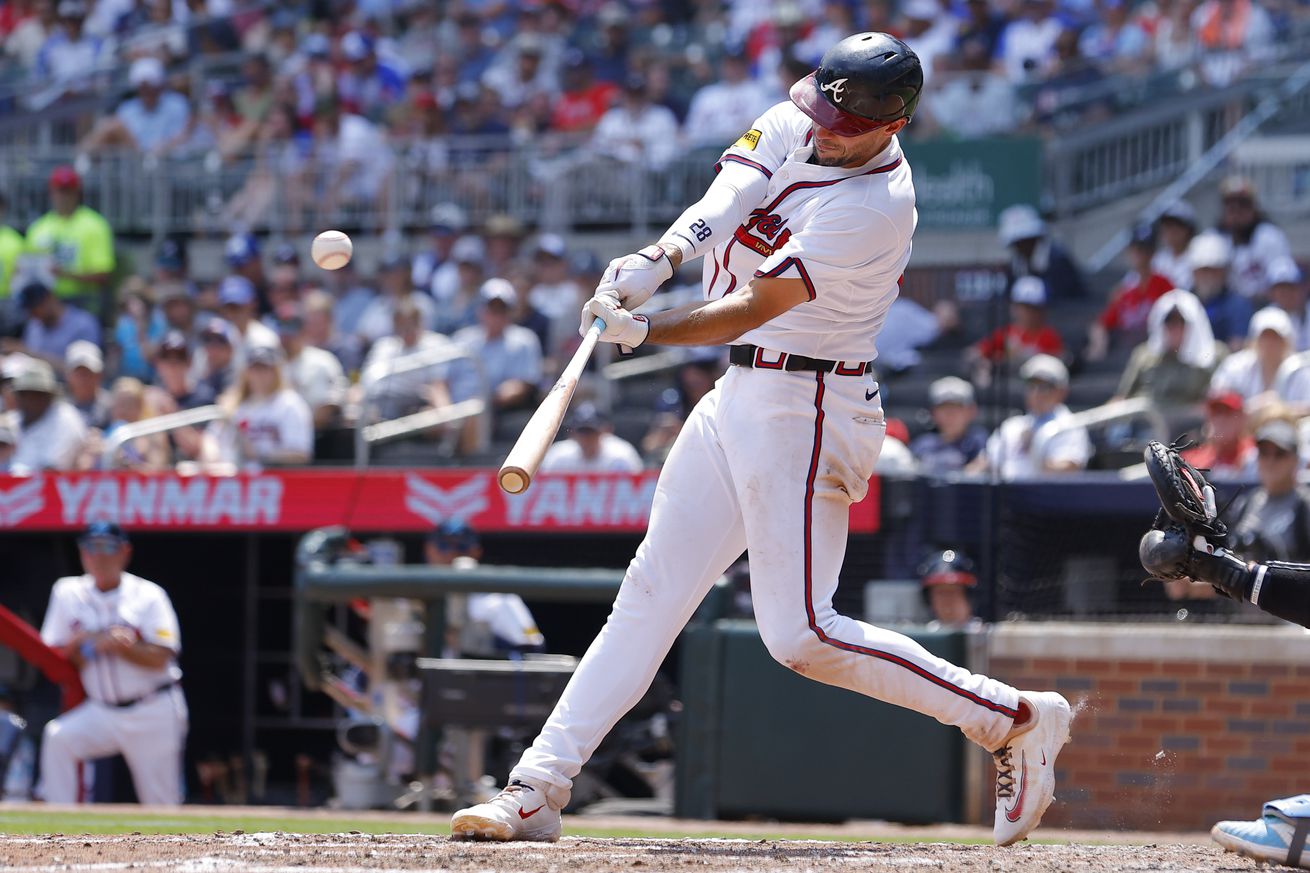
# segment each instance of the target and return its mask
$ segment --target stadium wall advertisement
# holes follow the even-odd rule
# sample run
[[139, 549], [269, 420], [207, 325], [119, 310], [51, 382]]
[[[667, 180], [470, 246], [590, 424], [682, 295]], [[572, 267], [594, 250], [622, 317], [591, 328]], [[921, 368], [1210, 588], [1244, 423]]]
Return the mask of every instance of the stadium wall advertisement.
[[994, 227], [1000, 212], [1010, 205], [1039, 203], [1041, 196], [1041, 141], [1034, 137], [993, 138], [964, 141], [936, 140], [907, 142], [905, 148], [914, 170], [915, 193], [920, 227], [941, 230], [981, 230]]
[[[356, 531], [427, 531], [447, 518], [460, 517], [485, 533], [511, 531], [629, 533], [645, 531], [659, 471], [636, 474], [560, 474], [540, 476], [524, 495], [506, 495], [496, 486], [494, 469], [332, 470], [255, 471], [231, 476], [117, 473], [49, 473], [28, 477], [0, 477], [0, 530], [75, 531], [96, 520], [115, 520], [130, 529], [154, 531], [304, 531], [328, 525], [344, 525]], [[879, 488], [875, 477], [865, 499], [851, 508], [851, 532], [874, 533], [880, 527]]]

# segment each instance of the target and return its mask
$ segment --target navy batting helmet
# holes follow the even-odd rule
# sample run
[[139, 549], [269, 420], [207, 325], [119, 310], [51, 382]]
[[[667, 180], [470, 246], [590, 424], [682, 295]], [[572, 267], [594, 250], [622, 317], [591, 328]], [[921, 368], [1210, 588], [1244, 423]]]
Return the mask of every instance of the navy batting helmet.
[[807, 115], [821, 126], [841, 136], [857, 136], [914, 113], [923, 85], [923, 73], [919, 58], [904, 42], [886, 33], [871, 32], [853, 35], [839, 42], [824, 54], [817, 70], [794, 84], [790, 91], [791, 100]]

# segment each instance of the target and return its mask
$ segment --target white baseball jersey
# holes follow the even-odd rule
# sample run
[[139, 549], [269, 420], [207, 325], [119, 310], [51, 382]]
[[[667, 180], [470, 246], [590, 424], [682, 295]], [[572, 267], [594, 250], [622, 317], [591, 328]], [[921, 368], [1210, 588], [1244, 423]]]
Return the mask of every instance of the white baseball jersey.
[[176, 655], [161, 668], [143, 667], [117, 655], [99, 655], [85, 662], [80, 675], [89, 699], [45, 724], [41, 751], [41, 797], [50, 803], [74, 803], [83, 795], [79, 763], [120, 753], [126, 758], [140, 802], [152, 805], [174, 805], [182, 802], [182, 753], [188, 719], [185, 701], [176, 683], [182, 676], [175, 657], [180, 648], [178, 621], [167, 594], [155, 583], [124, 572], [117, 588], [101, 592], [89, 575], [61, 578], [55, 583], [41, 632], [42, 639], [51, 647], [67, 645], [80, 632], [101, 632], [114, 627], [128, 627], [140, 640], [169, 649]]
[[[180, 637], [177, 618], [167, 594], [157, 584], [124, 572], [120, 584], [110, 591], [99, 591], [90, 575], [60, 578], [54, 585], [41, 631], [42, 640], [51, 647], [65, 646], [78, 633], [104, 631], [116, 626], [129, 627], [142, 641], [180, 651]], [[82, 682], [89, 698], [98, 702], [118, 703], [138, 698], [182, 677], [175, 660], [162, 669], [150, 669], [114, 656], [101, 656], [89, 660], [81, 670]]]
[[[939, 659], [910, 638], [839, 614], [832, 602], [847, 544], [851, 504], [864, 499], [886, 432], [878, 385], [865, 368], [909, 257], [916, 217], [911, 173], [894, 138], [877, 158], [852, 170], [806, 164], [812, 153], [810, 120], [789, 103], [772, 107], [722, 158], [729, 164], [743, 164], [684, 213], [664, 237], [681, 237], [693, 254], [705, 256], [704, 293], [711, 301], [735, 292], [756, 275], [795, 277], [807, 283], [810, 298], [740, 338], [759, 347], [753, 367], [732, 366], [687, 418], [659, 475], [646, 537], [628, 568], [608, 622], [578, 666], [561, 700], [511, 775], [543, 786], [553, 807], [566, 806], [573, 778], [617, 720], [640, 699], [673, 642], [710, 587], [746, 549], [750, 557], [752, 607], [762, 640], [774, 659], [804, 676], [922, 712], [959, 729], [988, 750], [999, 747], [1017, 714], [1018, 690]], [[785, 369], [784, 353], [838, 361], [829, 372]]]
[[776, 105], [758, 119], [752, 129], [725, 152], [721, 160], [751, 166], [768, 178], [767, 198], [731, 238], [717, 246], [704, 261], [704, 287], [707, 300], [733, 293], [755, 276], [798, 278], [805, 282], [811, 298], [739, 339], [770, 350], [832, 360], [862, 362], [875, 358], [875, 338], [899, 289], [898, 284], [911, 253], [911, 239], [917, 220], [911, 172], [895, 137], [884, 151], [863, 166], [852, 169], [820, 166], [806, 162], [813, 153], [811, 120], [789, 102]]
[[[208, 426], [218, 448], [218, 460], [224, 462], [259, 461], [279, 451], [300, 451], [312, 454], [314, 442], [312, 412], [306, 401], [292, 389], [285, 388], [268, 398], [247, 398], [238, 407], [232, 421], [217, 421]], [[242, 458], [239, 434], [243, 435], [254, 457]]]

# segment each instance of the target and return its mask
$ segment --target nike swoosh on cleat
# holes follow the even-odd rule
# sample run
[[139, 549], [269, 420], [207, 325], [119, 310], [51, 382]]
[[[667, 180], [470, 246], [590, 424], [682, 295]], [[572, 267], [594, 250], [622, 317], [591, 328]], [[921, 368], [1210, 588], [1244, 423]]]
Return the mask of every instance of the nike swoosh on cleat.
[[1042, 754], [1041, 763], [1042, 766], [1045, 766], [1047, 762], [1044, 750], [1042, 750]]
[[518, 812], [521, 819], [525, 820], [531, 817], [545, 808], [544, 804], [531, 811], [526, 813], [521, 808]]
[[872, 400], [878, 393], [878, 389], [874, 389], [873, 391], [866, 390], [865, 397], [866, 401]]
[[1013, 823], [1017, 822], [1021, 817], [1024, 797], [1026, 790], [1026, 755], [1021, 753], [1021, 770], [1019, 790], [1016, 794], [1014, 806], [1005, 813], [1007, 820]]

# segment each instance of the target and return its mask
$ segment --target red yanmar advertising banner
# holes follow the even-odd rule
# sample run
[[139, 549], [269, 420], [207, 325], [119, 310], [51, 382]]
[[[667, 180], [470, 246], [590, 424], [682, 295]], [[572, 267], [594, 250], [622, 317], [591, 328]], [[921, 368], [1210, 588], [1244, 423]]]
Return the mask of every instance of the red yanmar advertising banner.
[[[451, 517], [461, 517], [483, 532], [512, 531], [626, 533], [645, 531], [659, 471], [636, 474], [570, 474], [540, 475], [525, 494], [508, 496], [497, 487], [494, 470], [465, 468], [400, 470], [307, 469], [245, 473], [229, 476], [87, 472], [0, 478], [0, 530], [54, 531], [77, 530], [94, 520], [115, 520], [128, 529], [169, 531], [304, 531], [325, 525], [343, 525], [357, 531], [425, 531]], [[868, 534], [879, 529], [879, 491], [876, 477], [866, 498], [851, 509], [851, 532]]]

